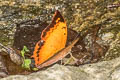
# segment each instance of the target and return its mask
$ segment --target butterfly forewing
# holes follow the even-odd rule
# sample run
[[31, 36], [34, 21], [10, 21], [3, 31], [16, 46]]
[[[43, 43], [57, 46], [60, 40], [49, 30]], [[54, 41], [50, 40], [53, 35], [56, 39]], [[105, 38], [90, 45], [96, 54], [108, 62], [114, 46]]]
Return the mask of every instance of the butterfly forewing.
[[50, 25], [48, 26], [42, 31], [41, 40], [39, 41], [38, 42], [35, 47], [33, 54], [32, 58], [33, 57], [35, 61], [35, 65], [37, 66], [41, 64], [47, 60], [51, 57], [56, 53], [65, 47], [67, 38], [67, 27], [66, 22], [65, 22], [63, 17], [62, 16], [59, 11], [56, 11], [52, 21]]

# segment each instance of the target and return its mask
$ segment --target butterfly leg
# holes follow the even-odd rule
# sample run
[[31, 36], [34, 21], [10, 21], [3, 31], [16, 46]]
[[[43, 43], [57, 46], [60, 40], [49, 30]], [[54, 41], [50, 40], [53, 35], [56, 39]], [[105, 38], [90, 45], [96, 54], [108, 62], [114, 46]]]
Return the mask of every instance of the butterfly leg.
[[60, 64], [62, 65], [63, 64], [63, 60], [64, 59], [60, 60]]
[[[79, 60], [73, 56], [71, 52], [69, 52], [70, 58], [64, 63], [64, 65], [71, 63], [72, 61], [74, 65]], [[73, 61], [74, 61], [74, 62]]]
[[75, 61], [78, 61], [78, 59], [73, 56], [71, 52], [70, 54], [71, 58]]

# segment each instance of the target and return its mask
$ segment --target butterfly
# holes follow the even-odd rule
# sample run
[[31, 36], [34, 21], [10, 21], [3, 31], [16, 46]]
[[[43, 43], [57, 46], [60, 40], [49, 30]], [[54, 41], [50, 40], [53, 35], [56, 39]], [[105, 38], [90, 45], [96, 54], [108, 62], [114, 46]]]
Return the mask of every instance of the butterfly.
[[60, 60], [61, 60], [66, 56], [70, 53], [69, 52], [74, 45], [80, 40], [80, 33], [78, 33], [78, 34], [74, 40], [73, 40], [71, 44], [64, 48], [59, 51], [53, 56], [40, 65], [36, 67], [39, 69], [49, 66], [55, 63]]
[[32, 57], [33, 59], [34, 57], [35, 65], [36, 66], [38, 66], [46, 61], [54, 55], [56, 54], [54, 53], [56, 53], [65, 47], [67, 39], [67, 25], [64, 19], [58, 10], [55, 12], [55, 13], [53, 18], [51, 24], [48, 25], [42, 32], [41, 36], [41, 40], [36, 43]]

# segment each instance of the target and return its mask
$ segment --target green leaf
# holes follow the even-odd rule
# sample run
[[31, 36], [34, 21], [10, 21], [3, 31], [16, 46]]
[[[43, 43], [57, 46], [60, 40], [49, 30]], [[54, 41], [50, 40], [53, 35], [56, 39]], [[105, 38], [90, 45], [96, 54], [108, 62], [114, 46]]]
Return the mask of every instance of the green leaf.
[[24, 64], [23, 62], [22, 67], [30, 70], [31, 59], [24, 59]]
[[25, 55], [24, 57], [25, 51], [23, 50], [21, 50], [21, 54], [24, 59], [25, 59]]
[[28, 49], [25, 45], [21, 51], [21, 54], [24, 60], [24, 64], [23, 62], [22, 67], [30, 70], [31, 59], [25, 59], [25, 53], [30, 51]]
[[[31, 70], [30, 69], [31, 59], [25, 59], [25, 53], [30, 51], [29, 50], [25, 45], [21, 51], [21, 54], [23, 58], [24, 62], [22, 65], [23, 68]], [[37, 68], [32, 68], [32, 70], [37, 71], [39, 69]]]
[[34, 71], [40, 70], [37, 68], [32, 68], [33, 72]]
[[25, 52], [29, 52], [29, 49], [25, 46], [24, 45], [23, 49]]
[[30, 51], [29, 50], [25, 45], [21, 51], [21, 54], [24, 59], [25, 59], [25, 53]]

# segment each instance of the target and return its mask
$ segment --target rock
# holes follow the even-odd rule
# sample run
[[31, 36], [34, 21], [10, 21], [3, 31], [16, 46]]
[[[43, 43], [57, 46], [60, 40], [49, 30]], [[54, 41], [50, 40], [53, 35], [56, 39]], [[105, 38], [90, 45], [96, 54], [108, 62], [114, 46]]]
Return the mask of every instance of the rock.
[[3, 56], [0, 55], [0, 78], [5, 77], [8, 75], [6, 67], [4, 63], [4, 59]]
[[[106, 8], [111, 4], [119, 4], [119, 0], [105, 0], [107, 1], [101, 0], [48, 0], [42, 0], [38, 1], [34, 4], [31, 2], [35, 2], [35, 0], [29, 1], [31, 0], [23, 0], [13, 1], [15, 0], [10, 1], [6, 0], [7, 1], [2, 1], [0, 2], [1, 6], [0, 13], [0, 42], [3, 42], [3, 44], [8, 45], [12, 45], [13, 41], [13, 38], [15, 30], [15, 23], [17, 23], [26, 19], [29, 19], [40, 18], [40, 20], [50, 22], [51, 20], [51, 16], [56, 9], [60, 10], [60, 11], [63, 15], [69, 27], [77, 31], [82, 31], [91, 28], [95, 25], [101, 25], [101, 29], [98, 33], [98, 36], [102, 39], [97, 43], [102, 44], [108, 44], [106, 45], [110, 47], [109, 48], [106, 55], [104, 60], [111, 60], [109, 61], [105, 61], [93, 64], [83, 65], [78, 68], [78, 67], [55, 65], [45, 70], [33, 73], [29, 75], [15, 75], [4, 78], [2, 80], [13, 79], [19, 80], [23, 79], [28, 80], [34, 79], [43, 80], [49, 79], [56, 80], [56, 79], [63, 80], [90, 80], [120, 80], [120, 67], [119, 69], [120, 63], [120, 30], [120, 22], [119, 24], [120, 19], [119, 16], [120, 8]], [[14, 66], [9, 66], [12, 73], [17, 70], [16, 69], [12, 67]], [[13, 71], [12, 71], [11, 67], [15, 70]], [[3, 69], [6, 66], [2, 66]], [[1, 70], [1, 66], [0, 64], [0, 68]], [[1, 64], [1, 59], [0, 62]]]
[[56, 64], [51, 67], [47, 68], [46, 70], [42, 70], [37, 72], [35, 72], [29, 75], [15, 75], [9, 76], [5, 78], [0, 79], [3, 80], [120, 80], [120, 57], [118, 58], [117, 58], [113, 60], [108, 61], [104, 61], [96, 63], [90, 64], [82, 65], [78, 67], [69, 66], [65, 66]]
[[[113, 41], [109, 43], [110, 46], [108, 51], [105, 56], [104, 60], [110, 60], [115, 58], [120, 57], [120, 49], [119, 51], [120, 47], [120, 31], [117, 35], [116, 33], [116, 37], [112, 39], [115, 39]], [[114, 36], [115, 36], [115, 35], [114, 34]], [[109, 40], [110, 42], [110, 39]], [[107, 42], [106, 41], [106, 43], [107, 43]]]

